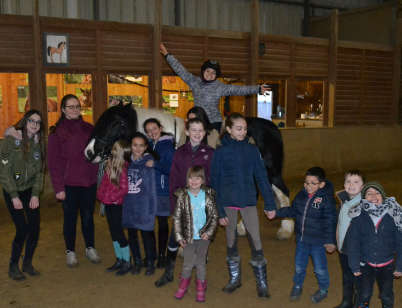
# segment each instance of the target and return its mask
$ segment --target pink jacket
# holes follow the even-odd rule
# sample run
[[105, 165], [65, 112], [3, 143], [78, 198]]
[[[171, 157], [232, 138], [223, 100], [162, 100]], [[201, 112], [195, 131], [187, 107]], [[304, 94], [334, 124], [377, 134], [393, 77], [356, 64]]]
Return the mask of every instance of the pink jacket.
[[103, 203], [107, 205], [115, 204], [118, 205], [122, 205], [125, 196], [128, 192], [128, 183], [127, 170], [127, 166], [124, 166], [120, 176], [119, 187], [118, 187], [111, 183], [109, 176], [105, 171], [103, 176], [97, 192], [97, 199]]

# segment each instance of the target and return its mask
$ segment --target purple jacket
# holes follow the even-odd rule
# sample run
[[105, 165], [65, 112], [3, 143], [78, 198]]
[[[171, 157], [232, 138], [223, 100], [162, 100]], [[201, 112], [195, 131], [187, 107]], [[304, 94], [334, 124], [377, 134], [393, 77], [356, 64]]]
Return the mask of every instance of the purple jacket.
[[84, 151], [93, 129], [92, 125], [80, 119], [76, 120], [72, 120], [64, 119], [56, 129], [54, 133], [50, 134], [48, 140], [48, 152], [47, 156], [49, 172], [55, 193], [57, 193], [65, 190], [65, 186], [74, 186], [89, 187], [97, 182], [98, 165], [88, 162], [84, 155]]
[[182, 146], [178, 148], [173, 157], [172, 166], [170, 172], [169, 183], [170, 201], [171, 209], [171, 213], [173, 213], [175, 206], [176, 202], [176, 198], [174, 194], [177, 189], [185, 187], [187, 183], [186, 182], [187, 170], [191, 167], [197, 165], [204, 167], [206, 175], [206, 185], [208, 186], [210, 182], [210, 168], [214, 150], [209, 145], [201, 144], [197, 150], [193, 153], [190, 142], [188, 142]]

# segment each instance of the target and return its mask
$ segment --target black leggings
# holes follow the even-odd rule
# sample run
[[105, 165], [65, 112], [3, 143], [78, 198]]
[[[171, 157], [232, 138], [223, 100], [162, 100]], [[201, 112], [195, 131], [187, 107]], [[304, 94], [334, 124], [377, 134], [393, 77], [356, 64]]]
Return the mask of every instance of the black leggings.
[[80, 212], [81, 220], [81, 227], [85, 242], [86, 247], [94, 247], [94, 223], [93, 218], [96, 196], [96, 184], [89, 187], [71, 186], [65, 186], [65, 190], [66, 198], [63, 202], [64, 218], [64, 224], [63, 228], [66, 250], [75, 251], [76, 227], [78, 216], [78, 211]]
[[[146, 261], [153, 262], [156, 258], [156, 251], [155, 238], [154, 231], [148, 231], [140, 230], [141, 232], [144, 248], [145, 253]], [[139, 246], [138, 235], [138, 229], [128, 228], [129, 242], [130, 247], [134, 260], [141, 260], [141, 254]]]
[[166, 253], [167, 244], [168, 240], [169, 232], [168, 220], [168, 216], [157, 216], [158, 224], [158, 250], [159, 256], [165, 255]]
[[14, 263], [18, 263], [25, 241], [26, 241], [24, 258], [29, 260], [32, 259], [38, 242], [40, 229], [40, 212], [39, 207], [35, 209], [29, 208], [29, 205], [31, 197], [31, 188], [24, 191], [19, 191], [18, 196], [23, 205], [23, 209], [18, 210], [14, 208], [11, 197], [4, 189], [3, 192], [5, 201], [16, 229], [16, 234], [12, 244], [11, 258], [10, 262]]
[[111, 235], [112, 241], [117, 241], [122, 248], [127, 246], [128, 244], [122, 225], [122, 205], [105, 205], [105, 211], [108, 224], [110, 233]]

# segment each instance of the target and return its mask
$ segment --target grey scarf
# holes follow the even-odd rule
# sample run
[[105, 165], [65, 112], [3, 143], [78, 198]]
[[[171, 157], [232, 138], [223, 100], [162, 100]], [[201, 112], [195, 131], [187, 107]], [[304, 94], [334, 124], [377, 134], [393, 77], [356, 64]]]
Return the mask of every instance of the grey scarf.
[[366, 211], [370, 215], [376, 217], [380, 217], [388, 213], [394, 220], [395, 224], [399, 231], [402, 231], [402, 207], [396, 201], [394, 197], [390, 197], [385, 199], [384, 203], [378, 206], [373, 203], [368, 202], [366, 199], [362, 199], [360, 203], [350, 209], [348, 213], [349, 217], [354, 218], [359, 216], [362, 210]]

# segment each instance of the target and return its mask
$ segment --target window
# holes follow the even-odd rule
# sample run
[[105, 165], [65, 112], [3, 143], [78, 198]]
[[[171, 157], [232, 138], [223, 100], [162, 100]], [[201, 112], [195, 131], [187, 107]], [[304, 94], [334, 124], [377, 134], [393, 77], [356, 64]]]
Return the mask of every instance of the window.
[[70, 94], [76, 95], [80, 101], [81, 107], [81, 115], [86, 122], [93, 123], [93, 106], [92, 83], [92, 79], [91, 74], [64, 74], [46, 74], [46, 94], [48, 117], [48, 124], [49, 128], [55, 124], [60, 117], [61, 113], [60, 106], [63, 96]]
[[324, 89], [325, 83], [321, 80], [300, 80], [296, 82], [296, 98], [297, 102], [296, 109], [296, 127], [323, 127], [324, 98]]
[[127, 103], [132, 103], [134, 106], [139, 107], [148, 108], [149, 104], [149, 87], [148, 76], [146, 75], [124, 74], [112, 73], [108, 75], [108, 83], [107, 87], [108, 91], [108, 107], [112, 106], [120, 102]]
[[29, 90], [28, 73], [0, 73], [0, 137], [2, 137], [5, 129], [14, 124], [23, 117], [26, 110], [29, 110], [30, 106], [29, 101]]

